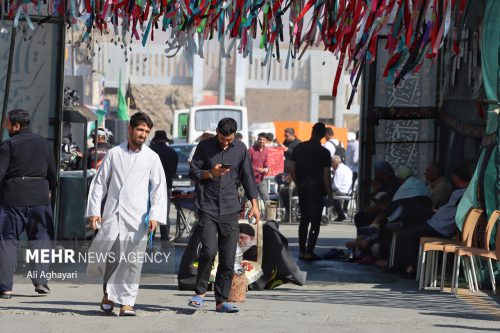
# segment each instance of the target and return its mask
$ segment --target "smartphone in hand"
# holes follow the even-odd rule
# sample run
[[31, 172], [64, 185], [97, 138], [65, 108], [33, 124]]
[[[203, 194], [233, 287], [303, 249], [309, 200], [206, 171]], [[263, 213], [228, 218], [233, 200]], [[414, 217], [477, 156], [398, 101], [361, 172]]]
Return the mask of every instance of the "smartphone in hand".
[[231, 164], [223, 163], [221, 166], [222, 169], [229, 169], [231, 168]]

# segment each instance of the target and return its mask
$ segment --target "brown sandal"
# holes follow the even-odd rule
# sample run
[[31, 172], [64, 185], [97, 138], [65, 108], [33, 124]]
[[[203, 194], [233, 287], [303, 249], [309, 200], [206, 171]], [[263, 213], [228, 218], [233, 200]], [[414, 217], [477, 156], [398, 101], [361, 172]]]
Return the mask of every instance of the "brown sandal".
[[113, 311], [114, 307], [114, 302], [110, 301], [107, 296], [108, 295], [104, 295], [101, 302], [100, 307], [102, 311], [109, 313]]
[[132, 306], [127, 305], [123, 305], [120, 310], [119, 316], [136, 316], [136, 312]]

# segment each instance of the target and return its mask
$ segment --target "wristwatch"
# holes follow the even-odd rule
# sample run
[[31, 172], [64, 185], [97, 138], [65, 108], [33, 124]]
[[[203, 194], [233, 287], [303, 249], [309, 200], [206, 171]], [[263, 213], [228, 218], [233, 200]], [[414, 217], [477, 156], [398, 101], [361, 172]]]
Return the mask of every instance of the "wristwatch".
[[209, 171], [207, 172], [209, 176], [210, 179], [213, 179], [214, 177], [213, 172], [212, 174], [211, 170], [207, 170]]

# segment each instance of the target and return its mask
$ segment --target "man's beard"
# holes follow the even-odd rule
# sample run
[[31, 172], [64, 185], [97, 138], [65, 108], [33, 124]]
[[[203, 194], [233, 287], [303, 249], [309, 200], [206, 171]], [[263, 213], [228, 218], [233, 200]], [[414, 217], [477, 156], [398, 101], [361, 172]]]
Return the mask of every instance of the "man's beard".
[[134, 140], [133, 143], [136, 147], [141, 148], [145, 141], [140, 141], [137, 139], [138, 140]]

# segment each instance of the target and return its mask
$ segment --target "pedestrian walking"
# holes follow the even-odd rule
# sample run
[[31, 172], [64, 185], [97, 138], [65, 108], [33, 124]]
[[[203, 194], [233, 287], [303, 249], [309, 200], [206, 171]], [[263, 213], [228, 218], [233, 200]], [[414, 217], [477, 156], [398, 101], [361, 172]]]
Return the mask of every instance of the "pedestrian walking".
[[[16, 109], [8, 112], [4, 125], [10, 137], [0, 145], [0, 206], [4, 206], [0, 218], [0, 297], [5, 299], [12, 298], [13, 278], [16, 269], [17, 259], [16, 255], [21, 233], [26, 230], [30, 249], [35, 250], [47, 249], [51, 247], [54, 235], [53, 215], [51, 205], [51, 194], [56, 188], [56, 169], [52, 145], [45, 139], [31, 132], [30, 127], [30, 117], [26, 110]], [[50, 293], [46, 276], [50, 267], [45, 263], [33, 263], [31, 270], [32, 282], [37, 293], [42, 294]]]
[[260, 217], [257, 201], [258, 196], [249, 153], [246, 147], [242, 142], [235, 140], [235, 135], [237, 128], [237, 122], [231, 118], [224, 118], [219, 121], [216, 132], [216, 136], [200, 142], [197, 147], [191, 162], [190, 175], [196, 182], [196, 206], [198, 210], [201, 239], [202, 246], [200, 251], [195, 294], [187, 305], [198, 308], [203, 306], [205, 295], [207, 291], [209, 277], [215, 257], [218, 251], [219, 258], [214, 287], [217, 312], [234, 313], [239, 311], [237, 307], [227, 302], [232, 282], [235, 257], [239, 233], [238, 218], [241, 207], [238, 198], [238, 184], [242, 183], [247, 199], [251, 201], [252, 207], [249, 213], [249, 218], [255, 217], [258, 224]]
[[[168, 200], [170, 199], [170, 195], [172, 191], [172, 180], [175, 176], [177, 171], [178, 160], [178, 156], [174, 149], [168, 146], [169, 141], [166, 132], [163, 130], [157, 130], [151, 142], [150, 147], [153, 151], [157, 153], [160, 158], [163, 168], [165, 175], [167, 186]], [[169, 216], [170, 214], [170, 204], [168, 201], [167, 206], [167, 221], [166, 225], [160, 225], [160, 232], [161, 240], [166, 241], [170, 240], [169, 233], [170, 235], [170, 228], [171, 224]]]
[[298, 185], [299, 201], [301, 215], [301, 219], [299, 227], [299, 244], [300, 254], [299, 258], [303, 260], [317, 260], [321, 258], [314, 253], [314, 249], [319, 235], [324, 196], [328, 194], [328, 205], [333, 205], [330, 168], [331, 168], [331, 156], [329, 151], [321, 145], [321, 139], [324, 137], [326, 129], [324, 123], [316, 123], [313, 127], [310, 140], [299, 144], [294, 150], [292, 157], [291, 172], [293, 180]]
[[[128, 140], [109, 150], [90, 187], [86, 212], [91, 228], [99, 230], [88, 252], [99, 256], [108, 255], [108, 260], [89, 263], [87, 269], [88, 276], [103, 278], [103, 296], [100, 308], [106, 312], [112, 312], [115, 303], [121, 304], [120, 316], [135, 316], [134, 304], [138, 293], [142, 264], [142, 260], [131, 260], [130, 258], [145, 252], [149, 235], [155, 230], [158, 223], [165, 223], [167, 212], [167, 189], [164, 172], [159, 156], [144, 144], [153, 124], [149, 116], [141, 112], [137, 112], [131, 117], [128, 129]], [[101, 208], [105, 198], [105, 203], [101, 213]]]

